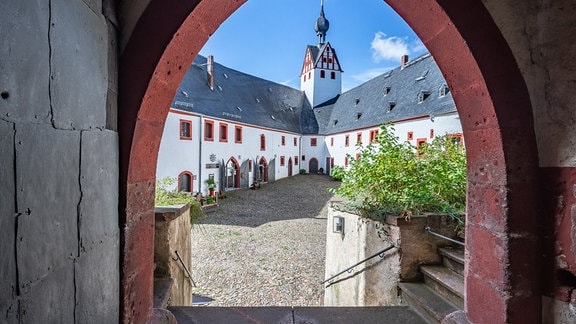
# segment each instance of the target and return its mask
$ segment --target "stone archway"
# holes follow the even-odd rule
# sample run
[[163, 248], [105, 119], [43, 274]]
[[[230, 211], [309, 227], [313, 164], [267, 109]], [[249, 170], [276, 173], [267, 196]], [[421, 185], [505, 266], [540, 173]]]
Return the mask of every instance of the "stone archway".
[[232, 156], [227, 162], [225, 166], [224, 175], [224, 179], [221, 179], [225, 182], [224, 187], [225, 189], [232, 188], [240, 188], [240, 165], [238, 161]]
[[[530, 102], [524, 81], [508, 45], [480, 0], [453, 2], [438, 0], [386, 0], [408, 23], [416, 32], [435, 58], [452, 90], [460, 115], [467, 143], [468, 169], [466, 308], [468, 318], [473, 322], [522, 322], [541, 317], [541, 298], [537, 267], [540, 249], [532, 234], [537, 231], [537, 157]], [[120, 58], [119, 126], [120, 138], [120, 225], [122, 229], [121, 304], [123, 321], [144, 323], [152, 309], [153, 246], [153, 196], [157, 155], [165, 118], [174, 94], [188, 66], [209, 37], [245, 0], [197, 0], [188, 2], [151, 0], [136, 24]]]

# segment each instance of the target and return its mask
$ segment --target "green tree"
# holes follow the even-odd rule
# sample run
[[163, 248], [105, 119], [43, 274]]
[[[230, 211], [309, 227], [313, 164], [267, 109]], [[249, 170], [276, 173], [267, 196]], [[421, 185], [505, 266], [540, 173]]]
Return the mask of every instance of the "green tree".
[[394, 130], [391, 125], [385, 125], [380, 128], [376, 141], [364, 147], [359, 147], [359, 159], [353, 159], [349, 155], [350, 167], [345, 173], [340, 187], [331, 191], [348, 199], [347, 207], [351, 208], [365, 217], [380, 220], [387, 214], [411, 215], [426, 212], [439, 212], [451, 214], [461, 224], [463, 223], [462, 214], [465, 208], [466, 184], [466, 160], [464, 148], [448, 136], [437, 136], [431, 143], [422, 145], [418, 149], [408, 142], [401, 143], [393, 134]]

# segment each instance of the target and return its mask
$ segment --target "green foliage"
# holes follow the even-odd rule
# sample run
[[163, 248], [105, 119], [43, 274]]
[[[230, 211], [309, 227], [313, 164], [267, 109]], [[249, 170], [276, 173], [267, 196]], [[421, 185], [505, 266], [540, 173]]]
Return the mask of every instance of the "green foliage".
[[207, 185], [207, 188], [210, 190], [215, 190], [217, 187], [216, 181], [213, 179], [208, 179], [205, 181]]
[[190, 204], [190, 220], [192, 225], [201, 219], [205, 217], [204, 211], [196, 199], [189, 192], [175, 191], [171, 191], [166, 188], [176, 183], [176, 179], [167, 177], [156, 181], [155, 198], [155, 206], [167, 206], [185, 204]]
[[333, 180], [338, 181], [342, 181], [344, 177], [345, 171], [343, 167], [338, 166], [334, 166], [331, 171], [331, 176]]
[[304, 169], [300, 169], [299, 172], [299, 174], [303, 175], [306, 174], [306, 170]]
[[463, 147], [446, 136], [436, 137], [431, 143], [422, 145], [418, 150], [408, 142], [400, 143], [398, 138], [394, 136], [392, 126], [386, 125], [381, 128], [375, 143], [359, 148], [360, 158], [356, 160], [349, 156], [350, 167], [345, 173], [340, 188], [331, 190], [349, 199], [349, 206], [364, 216], [373, 219], [379, 219], [387, 214], [411, 215], [426, 212], [438, 212], [451, 214], [461, 225], [463, 222], [461, 214], [465, 208], [466, 184], [466, 157]]

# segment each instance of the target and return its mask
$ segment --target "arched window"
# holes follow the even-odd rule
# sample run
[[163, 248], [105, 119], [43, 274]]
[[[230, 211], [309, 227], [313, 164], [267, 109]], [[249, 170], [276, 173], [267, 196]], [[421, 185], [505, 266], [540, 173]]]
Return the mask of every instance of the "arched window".
[[333, 70], [331, 73], [331, 79], [336, 79], [336, 74]]
[[320, 76], [321, 78], [325, 78], [325, 71], [323, 70], [320, 71]]

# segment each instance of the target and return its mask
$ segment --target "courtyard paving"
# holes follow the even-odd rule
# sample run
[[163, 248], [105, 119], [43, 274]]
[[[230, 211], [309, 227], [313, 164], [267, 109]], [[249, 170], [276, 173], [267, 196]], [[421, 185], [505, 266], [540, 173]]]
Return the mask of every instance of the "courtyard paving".
[[219, 201], [220, 206], [192, 229], [192, 276], [197, 285], [193, 294], [212, 299], [209, 306], [320, 306], [323, 302], [323, 286], [318, 283], [324, 279], [325, 244], [327, 203], [332, 196], [326, 188], [335, 187], [340, 183], [331, 180], [329, 176], [315, 175], [298, 175], [264, 185], [258, 190], [244, 189], [228, 192], [226, 198]]

